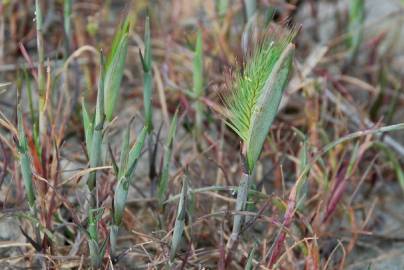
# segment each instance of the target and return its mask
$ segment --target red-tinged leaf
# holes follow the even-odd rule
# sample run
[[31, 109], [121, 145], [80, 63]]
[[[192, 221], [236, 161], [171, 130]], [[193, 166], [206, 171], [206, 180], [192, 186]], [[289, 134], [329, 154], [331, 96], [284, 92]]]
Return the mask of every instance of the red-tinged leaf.
[[32, 60], [25, 48], [23, 44], [20, 41], [19, 46], [19, 48], [23, 56], [27, 62], [29, 67], [31, 71], [32, 76], [34, 77], [36, 82], [38, 82], [38, 76], [35, 70], [35, 68]]
[[343, 194], [346, 189], [347, 177], [346, 173], [347, 174], [348, 165], [349, 164], [345, 163], [338, 173], [335, 179], [335, 181], [332, 190], [331, 195], [327, 203], [326, 212], [323, 221], [327, 221], [329, 217], [333, 214], [337, 206], [341, 199]]
[[311, 243], [310, 245], [309, 243], [308, 250], [309, 254], [308, 255], [306, 258], [305, 265], [305, 270], [319, 270], [319, 260], [320, 262], [319, 256], [319, 252], [318, 247], [315, 243]]
[[32, 133], [25, 131], [27, 137], [28, 143], [29, 151], [31, 155], [32, 161], [33, 166], [37, 174], [43, 176], [42, 164], [41, 159], [38, 152], [37, 151]]
[[279, 234], [272, 247], [272, 251], [268, 262], [268, 268], [271, 269], [277, 261], [280, 256], [282, 247], [284, 242], [286, 238], [286, 232], [287, 230], [290, 226], [292, 222], [295, 211], [296, 202], [297, 188], [297, 182], [293, 187], [289, 195], [287, 209], [284, 215], [284, 220]]

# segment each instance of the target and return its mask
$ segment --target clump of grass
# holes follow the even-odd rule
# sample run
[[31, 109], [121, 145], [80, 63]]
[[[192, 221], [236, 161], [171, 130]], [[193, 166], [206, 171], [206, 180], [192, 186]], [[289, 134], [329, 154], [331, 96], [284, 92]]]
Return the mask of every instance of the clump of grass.
[[129, 139], [130, 137], [129, 132], [130, 128], [125, 132], [122, 146], [121, 151], [120, 165], [117, 169], [117, 177], [118, 181], [115, 188], [113, 204], [113, 217], [112, 224], [110, 228], [111, 252], [114, 256], [116, 249], [116, 242], [117, 236], [122, 220], [127, 199], [127, 197], [130, 185], [133, 183], [133, 176], [136, 166], [141, 154], [144, 144], [147, 133], [147, 129], [148, 128], [144, 127], [132, 148], [129, 148]]
[[[86, 148], [89, 159], [89, 164], [91, 168], [99, 167], [102, 163], [102, 157], [104, 149], [103, 144], [106, 139], [104, 135], [105, 131], [104, 129], [105, 123], [112, 120], [123, 74], [123, 70], [126, 58], [128, 42], [128, 35], [130, 27], [129, 15], [123, 23], [114, 38], [111, 50], [105, 63], [102, 51], [100, 57], [100, 65], [96, 106], [94, 119], [90, 116], [83, 100], [82, 107], [82, 117], [85, 135]], [[115, 253], [116, 239], [124, 209], [126, 201], [130, 180], [138, 158], [143, 145], [144, 135], [143, 140], [128, 151], [128, 143], [123, 144], [123, 157], [121, 160], [121, 167], [118, 173], [118, 183], [115, 191], [113, 211], [114, 215], [109, 237], [111, 240], [111, 253]], [[98, 240], [98, 224], [101, 220], [102, 212], [98, 205], [97, 186], [97, 171], [91, 171], [88, 178], [87, 183], [90, 193], [89, 222], [88, 226], [89, 238], [89, 247], [92, 266], [98, 269], [101, 265], [105, 252], [108, 238], [104, 239], [101, 243]], [[129, 132], [128, 130], [126, 141], [128, 142], [129, 138]]]
[[[90, 167], [93, 168], [100, 166], [101, 162], [102, 144], [105, 119], [104, 108], [104, 59], [102, 53], [100, 55], [100, 74], [98, 86], [96, 109], [94, 121], [91, 121], [83, 100], [82, 110], [83, 122], [85, 133], [86, 146]], [[90, 203], [88, 213], [88, 241], [91, 263], [93, 267], [98, 268], [101, 266], [104, 255], [105, 254], [106, 240], [100, 245], [98, 237], [98, 224], [101, 218], [103, 211], [103, 209], [98, 208], [97, 195], [97, 171], [91, 171], [87, 180], [87, 184], [90, 191]]]
[[[294, 32], [280, 38], [273, 37], [266, 40], [253, 52], [251, 58], [244, 67], [244, 71], [236, 74], [235, 81], [233, 87], [233, 93], [224, 99], [229, 111], [228, 125], [237, 133], [243, 142], [242, 153], [243, 169], [242, 176], [238, 190], [235, 210], [238, 212], [245, 210], [252, 174], [270, 127], [277, 113], [279, 104], [291, 70], [294, 52], [294, 46], [291, 42], [294, 36]], [[231, 250], [237, 241], [243, 221], [241, 215], [235, 213], [233, 224], [233, 230], [228, 243], [228, 249]]]
[[188, 185], [187, 182], [186, 177], [184, 177], [181, 191], [180, 198], [177, 209], [177, 214], [173, 230], [173, 234], [171, 242], [169, 262], [169, 266], [171, 266], [172, 268], [174, 257], [175, 259], [176, 251], [178, 250], [182, 237], [182, 235], [184, 231], [186, 214], [187, 204]]
[[[100, 165], [101, 159], [102, 143], [104, 139], [104, 127], [105, 121], [111, 121], [113, 116], [123, 74], [123, 70], [127, 54], [128, 38], [130, 26], [130, 20], [128, 16], [119, 28], [114, 38], [111, 49], [106, 62], [105, 62], [102, 52], [100, 59], [101, 65], [100, 65], [98, 86], [96, 110], [94, 119], [92, 122], [83, 102], [82, 108], [83, 118], [83, 123], [85, 132], [86, 146], [91, 167], [94, 168]], [[95, 185], [96, 172], [91, 172], [88, 181], [88, 185], [91, 191], [94, 189]]]
[[99, 237], [100, 233], [98, 227], [99, 222], [104, 212], [104, 209], [100, 208], [89, 209], [88, 218], [88, 226], [87, 233], [89, 238], [88, 243], [90, 254], [90, 258], [92, 266], [96, 269], [99, 269], [102, 265], [103, 260], [106, 250], [108, 237], [101, 241], [100, 241]]

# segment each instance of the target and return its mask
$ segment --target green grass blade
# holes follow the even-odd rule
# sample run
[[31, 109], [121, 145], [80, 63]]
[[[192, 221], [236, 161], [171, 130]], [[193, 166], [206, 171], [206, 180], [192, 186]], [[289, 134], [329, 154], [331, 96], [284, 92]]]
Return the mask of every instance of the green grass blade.
[[177, 111], [174, 116], [172, 121], [170, 125], [169, 132], [164, 147], [164, 151], [165, 149], [163, 160], [163, 164], [158, 190], [158, 197], [161, 204], [167, 197], [167, 193], [169, 176], [169, 169], [172, 155], [173, 143], [176, 131], [177, 123], [177, 117], [178, 111]]
[[88, 155], [90, 155], [91, 151], [92, 139], [94, 126], [93, 128], [93, 122], [90, 117], [86, 108], [85, 102], [83, 99], [82, 104], [82, 117], [84, 129], [86, 145]]
[[119, 230], [119, 226], [112, 224], [110, 227], [110, 233], [109, 238], [110, 236], [111, 255], [114, 256], [115, 256], [117, 248], [117, 241]]
[[107, 238], [103, 240], [100, 247], [99, 246], [98, 255], [101, 261], [101, 263], [104, 257], [106, 252], [107, 243], [108, 238]]
[[123, 215], [125, 206], [126, 204], [129, 186], [129, 179], [127, 179], [124, 175], [123, 177], [119, 179], [118, 184], [117, 184], [114, 196], [114, 211], [113, 220], [115, 225], [120, 225], [122, 220]]
[[[307, 181], [309, 173], [309, 171], [307, 171], [301, 178], [299, 182], [295, 185], [297, 185], [296, 191], [297, 195], [296, 196], [297, 204], [296, 208], [300, 210], [301, 210], [304, 203], [305, 202], [308, 190], [308, 186]], [[307, 139], [305, 138], [301, 149], [299, 155], [299, 164], [297, 176], [298, 175], [302, 174], [301, 173], [308, 164], [309, 163], [308, 152], [308, 146]]]
[[151, 17], [147, 16], [145, 21], [144, 38], [144, 56], [142, 62], [143, 60], [143, 67], [145, 71], [149, 71], [152, 67], [152, 60], [151, 41], [151, 37], [150, 22], [150, 18]]
[[119, 173], [119, 167], [117, 163], [112, 149], [110, 144], [108, 144], [108, 150], [112, 165], [113, 170], [115, 175], [118, 175]]
[[394, 152], [384, 144], [379, 142], [375, 142], [371, 145], [373, 146], [380, 149], [384, 152], [391, 164], [391, 165], [395, 171], [397, 179], [403, 192], [404, 192], [404, 171], [401, 165], [399, 160]]
[[257, 1], [255, 0], [244, 0], [244, 2], [246, 14], [247, 21], [249, 21], [254, 15], [256, 11], [257, 7]]
[[355, 58], [363, 38], [363, 32], [364, 28], [363, 28], [365, 17], [365, 0], [351, 0], [349, 7], [349, 16], [348, 33], [348, 37], [347, 41], [349, 49], [349, 59], [350, 61]]
[[196, 133], [198, 137], [202, 133], [203, 115], [203, 103], [199, 100], [203, 94], [203, 46], [202, 33], [199, 29], [197, 36], [193, 62], [193, 94], [196, 100], [195, 102], [196, 120], [195, 118]]
[[130, 131], [130, 123], [128, 127], [125, 131], [123, 135], [121, 148], [120, 161], [119, 169], [118, 178], [119, 179], [124, 175], [127, 169], [127, 168], [129, 153], [130, 147], [129, 149]]
[[226, 15], [229, 5], [229, 0], [219, 0], [217, 1], [216, 2], [216, 6], [217, 12], [220, 18], [221, 17], [222, 17]]
[[[104, 255], [102, 252], [102, 247], [100, 248], [98, 241], [99, 241], [99, 237], [98, 224], [100, 221], [104, 212], [104, 208], [90, 208], [88, 212], [88, 223], [87, 227], [88, 243], [91, 262], [92, 266], [96, 269], [97, 269], [101, 266]], [[105, 244], [105, 239], [104, 242]]]
[[196, 44], [194, 53], [193, 64], [193, 91], [196, 98], [200, 97], [202, 95], [203, 85], [203, 48], [202, 33], [200, 29], [197, 34]]
[[20, 105], [18, 105], [17, 115], [18, 119], [18, 143], [17, 147], [20, 155], [20, 164], [23, 181], [25, 187], [25, 191], [27, 196], [29, 205], [32, 210], [35, 206], [35, 194], [33, 185], [32, 176], [31, 162], [29, 157], [27, 139], [23, 127], [22, 110]]
[[105, 98], [105, 107], [106, 121], [112, 121], [114, 111], [119, 94], [119, 92], [124, 71], [124, 68], [127, 56], [128, 46], [128, 39], [130, 26], [129, 15], [121, 26], [114, 39], [111, 50], [108, 57], [105, 69], [105, 88], [104, 92]]
[[185, 180], [184, 178], [182, 187], [181, 194], [177, 210], [177, 215], [174, 226], [173, 235], [171, 243], [170, 254], [170, 262], [172, 262], [175, 257], [176, 252], [178, 249], [181, 241], [185, 226], [186, 206], [186, 200], [188, 189], [187, 182], [186, 178]]
[[99, 268], [102, 264], [102, 258], [100, 258], [99, 253], [99, 247], [98, 242], [92, 239], [89, 239], [88, 242], [90, 256], [90, 260], [92, 265], [95, 269], [99, 269]]
[[64, 29], [67, 36], [70, 36], [71, 32], [71, 24], [72, 6], [73, 0], [64, 0], [64, 10], [63, 8], [64, 14]]
[[[105, 118], [104, 107], [104, 62], [102, 54], [101, 55], [100, 75], [99, 80], [97, 98], [96, 110], [91, 145], [91, 152], [89, 153], [90, 165], [91, 169], [99, 166], [101, 161], [101, 151], [103, 139], [103, 131]], [[96, 179], [96, 170], [90, 173], [87, 183], [91, 192], [94, 188]]]
[[31, 80], [28, 73], [26, 69], [24, 69], [23, 72], [23, 78], [26, 84], [27, 93], [31, 122], [33, 126], [32, 129], [33, 140], [35, 145], [36, 150], [39, 154], [42, 151], [41, 146], [39, 135], [38, 116], [38, 115], [34, 107], [34, 98], [32, 89], [31, 84]]
[[97, 221], [95, 215], [95, 209], [90, 209], [88, 215], [88, 222], [87, 231], [90, 239], [97, 241], [98, 241], [97, 225]]
[[353, 171], [356, 163], [359, 157], [359, 142], [356, 142], [354, 147], [350, 154], [351, 156], [346, 173], [346, 176], [349, 176]]
[[150, 133], [151, 133], [153, 129], [152, 116], [152, 90], [153, 86], [152, 77], [152, 73], [153, 72], [149, 71], [144, 73], [144, 94], [145, 118], [145, 122], [148, 128], [149, 132]]
[[35, 204], [35, 196], [33, 184], [32, 179], [31, 163], [27, 152], [20, 152], [21, 157], [20, 158], [20, 162], [23, 180], [30, 208], [34, 208]]
[[147, 133], [147, 129], [148, 128], [144, 127], [141, 132], [134, 145], [129, 152], [128, 161], [128, 168], [125, 174], [129, 179], [132, 179], [132, 175], [136, 167], [137, 163], [140, 157], [144, 144]]
[[[101, 165], [100, 163], [101, 161], [102, 136], [103, 130], [103, 121], [102, 121], [95, 126], [92, 141], [90, 156], [90, 166], [91, 168], [95, 168]], [[88, 181], [88, 185], [91, 191], [92, 190], [93, 190], [95, 186], [96, 176], [96, 172], [94, 171], [90, 173]]]
[[[43, 28], [43, 22], [42, 9], [40, 4], [41, 0], [35, 0], [35, 17], [37, 36], [37, 41], [38, 59], [39, 63], [38, 72], [38, 91], [40, 98], [40, 102], [44, 102], [46, 88], [45, 90], [45, 85], [44, 62], [45, 58], [44, 51], [44, 47], [43, 32], [42, 34]], [[45, 104], [40, 104], [39, 108], [42, 109], [42, 105], [44, 105]]]
[[[69, 53], [72, 40], [72, 29], [71, 25], [72, 9], [73, 0], [64, 0], [64, 10], [63, 8], [64, 14], [64, 30], [66, 38], [65, 45], [66, 54], [68, 54]], [[67, 57], [67, 56], [68, 55], [64, 56]]]
[[[38, 108], [39, 110], [37, 127], [38, 125], [38, 137], [40, 141], [39, 145], [46, 139], [47, 125], [47, 116], [45, 111], [46, 105], [46, 77], [44, 64], [45, 60], [45, 47], [43, 33], [43, 23], [42, 8], [39, 0], [35, 0], [35, 16], [36, 28], [37, 44], [38, 66], [37, 70], [38, 78], [37, 84], [39, 97], [38, 100]], [[40, 156], [42, 152], [42, 146], [39, 152]]]
[[255, 250], [257, 248], [255, 247], [250, 251], [246, 265], [244, 269], [247, 270], [252, 270], [254, 266], [253, 262]]
[[[249, 191], [251, 183], [251, 176], [247, 174], [243, 173], [242, 176], [238, 189], [235, 210], [237, 212], [244, 211], [246, 206]], [[235, 213], [233, 219], [233, 225], [232, 232], [228, 241], [228, 242], [227, 246], [230, 250], [236, 242], [237, 242], [244, 219], [242, 215], [237, 213]]]
[[144, 73], [144, 94], [143, 92], [144, 99], [145, 121], [148, 132], [150, 134], [153, 128], [152, 117], [152, 91], [153, 87], [152, 64], [151, 38], [150, 27], [150, 18], [146, 17], [145, 25], [144, 42], [144, 55], [140, 54], [141, 59]]
[[247, 160], [249, 172], [251, 174], [258, 159], [269, 130], [278, 111], [278, 109], [289, 75], [292, 65], [294, 53], [294, 44], [289, 44], [284, 50], [275, 64], [255, 105], [254, 111], [252, 112], [250, 126], [246, 143], [247, 143]]

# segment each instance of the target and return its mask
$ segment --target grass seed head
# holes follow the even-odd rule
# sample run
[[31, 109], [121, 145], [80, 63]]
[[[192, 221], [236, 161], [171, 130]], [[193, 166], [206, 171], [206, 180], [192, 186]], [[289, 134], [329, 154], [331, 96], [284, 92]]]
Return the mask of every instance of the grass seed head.
[[294, 30], [285, 35], [278, 37], [274, 35], [265, 39], [252, 53], [251, 57], [244, 66], [244, 70], [236, 73], [234, 82], [232, 86], [233, 92], [224, 99], [229, 111], [228, 121], [227, 122], [228, 126], [236, 132], [243, 141], [246, 146], [247, 163], [249, 172], [251, 173], [257, 160], [266, 136], [276, 114], [292, 65], [294, 46], [291, 42], [295, 35]]

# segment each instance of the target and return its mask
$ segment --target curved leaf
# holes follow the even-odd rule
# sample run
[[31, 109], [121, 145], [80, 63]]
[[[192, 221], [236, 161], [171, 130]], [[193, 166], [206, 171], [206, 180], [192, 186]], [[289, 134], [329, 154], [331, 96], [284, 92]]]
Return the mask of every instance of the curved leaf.
[[273, 121], [278, 111], [278, 109], [288, 78], [292, 63], [295, 48], [293, 44], [289, 44], [283, 52], [274, 66], [272, 71], [267, 80], [254, 108], [251, 118], [251, 124], [246, 142], [247, 144], [247, 162], [249, 171], [251, 174], [262, 149], [263, 145]]

